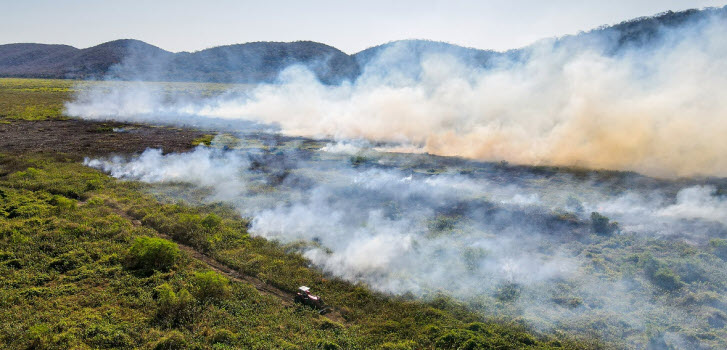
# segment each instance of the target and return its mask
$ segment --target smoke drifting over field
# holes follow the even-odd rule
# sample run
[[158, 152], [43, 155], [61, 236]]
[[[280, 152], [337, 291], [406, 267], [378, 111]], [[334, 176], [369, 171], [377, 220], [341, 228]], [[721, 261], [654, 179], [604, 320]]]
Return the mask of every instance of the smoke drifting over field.
[[[187, 154], [162, 154], [162, 150], [150, 150], [133, 158], [89, 159], [85, 163], [120, 178], [156, 183], [185, 182], [211, 191], [207, 200], [232, 202], [242, 215], [252, 218], [251, 234], [295, 244], [301, 254], [327, 272], [387, 292], [429, 297], [443, 291], [488, 314], [520, 316], [542, 328], [572, 330], [622, 341], [621, 347], [705, 348], [727, 344], [727, 240], [727, 184], [722, 180], [657, 180], [633, 174], [520, 167], [508, 164], [561, 165], [635, 171], [656, 176], [727, 175], [727, 60], [727, 19], [709, 17], [662, 31], [646, 44], [620, 47], [617, 39], [597, 32], [580, 37], [543, 42], [518, 51], [493, 55], [485, 66], [447, 52], [432, 52], [417, 58], [407, 54], [407, 43], [393, 44], [368, 61], [357, 80], [336, 85], [321, 84], [307, 68], [296, 66], [286, 69], [275, 84], [236, 86], [208, 95], [191, 91], [165, 92], [166, 86], [131, 82], [92, 85], [66, 106], [69, 114], [88, 118], [191, 125], [240, 132], [240, 147], [199, 148]], [[314, 146], [268, 134], [250, 132], [251, 128], [331, 141]], [[436, 157], [430, 154], [458, 156], [503, 163], [486, 163]]]
[[[248, 168], [255, 153], [224, 152], [200, 147], [194, 153], [162, 155], [159, 150], [150, 150], [130, 162], [118, 159], [108, 161], [90, 160], [86, 164], [105, 170], [116, 177], [151, 182], [186, 182], [216, 190], [210, 199], [232, 201], [238, 204], [242, 214], [253, 218], [252, 231], [256, 235], [288, 242], [300, 239], [319, 242], [322, 246], [309, 249], [304, 255], [323, 268], [339, 276], [354, 280], [364, 280], [382, 290], [399, 293], [410, 291], [421, 292], [422, 287], [437, 289], [447, 285], [470, 295], [481, 286], [480, 275], [463, 278], [452, 271], [480, 270], [492, 280], [499, 281], [526, 282], [555, 277], [570, 270], [568, 259], [561, 256], [539, 256], [527, 250], [512, 237], [493, 236], [465, 219], [473, 215], [470, 208], [452, 209], [472, 201], [483, 201], [482, 196], [495, 196], [508, 203], [519, 190], [514, 187], [499, 188], [487, 182], [475, 181], [454, 174], [423, 178], [394, 169], [372, 169], [361, 171], [345, 165], [322, 165], [292, 158], [294, 170], [275, 191], [251, 194], [248, 187], [260, 181]], [[535, 238], [531, 230], [513, 225], [503, 211], [497, 220], [515, 236], [524, 235]], [[443, 219], [452, 210], [459, 210], [458, 221]], [[327, 181], [315, 182], [315, 175], [321, 175]], [[444, 235], [453, 229], [459, 232], [454, 236]], [[467, 262], [465, 251], [471, 255]], [[441, 257], [435, 261], [430, 258], [435, 256]]]
[[287, 135], [342, 139], [363, 139], [400, 144], [434, 154], [527, 164], [564, 165], [637, 171], [656, 176], [727, 175], [727, 141], [723, 136], [727, 131], [727, 93], [723, 87], [727, 85], [727, 38], [727, 21], [720, 17], [710, 18], [663, 31], [651, 43], [616, 49], [617, 42], [605, 34], [546, 41], [510, 54], [494, 54], [486, 67], [474, 65], [466, 59], [446, 53], [433, 52], [412, 59], [405, 42], [389, 46], [364, 66], [362, 75], [354, 81], [332, 86], [321, 84], [309, 70], [300, 66], [290, 67], [281, 74], [277, 83], [230, 90], [215, 97], [194, 99], [178, 96], [166, 96], [148, 86], [130, 83], [87, 90], [66, 107], [69, 114], [86, 118], [160, 122], [188, 122], [199, 126], [214, 121], [252, 121], [278, 127]]
[[[242, 215], [252, 218], [251, 234], [286, 243], [313, 242], [298, 246], [300, 253], [329, 274], [365, 283], [378, 290], [399, 294], [409, 293], [426, 298], [445, 292], [489, 313], [520, 316], [547, 331], [555, 327], [583, 330], [592, 320], [604, 320], [611, 326], [643, 332], [650, 328], [677, 324], [699, 327], [706, 321], [694, 321], [708, 306], [690, 305], [685, 309], [666, 299], [652, 297], [662, 292], [641, 276], [639, 263], [624, 264], [623, 259], [650, 259], [642, 254], [647, 246], [663, 240], [680, 249], [703, 249], [711, 238], [727, 236], [725, 210], [727, 200], [717, 194], [713, 184], [667, 183], [647, 189], [636, 186], [628, 190], [616, 190], [609, 181], [574, 178], [570, 175], [539, 176], [524, 170], [509, 172], [506, 178], [493, 170], [468, 174], [468, 164], [449, 165], [444, 172], [428, 174], [417, 169], [440, 168], [439, 160], [424, 155], [394, 156], [349, 144], [329, 144], [318, 151], [302, 150], [293, 141], [261, 148], [224, 149], [201, 147], [190, 153], [163, 155], [160, 150], [149, 150], [137, 158], [87, 159], [86, 164], [121, 178], [161, 184], [183, 182], [210, 190], [207, 200], [232, 202]], [[706, 261], [692, 261], [690, 267], [703, 283], [717, 283], [727, 277], [722, 267], [725, 263], [709, 254]], [[619, 222], [619, 231], [600, 236], [593, 230], [590, 215], [595, 210]], [[592, 254], [603, 249], [617, 249], [609, 263]]]

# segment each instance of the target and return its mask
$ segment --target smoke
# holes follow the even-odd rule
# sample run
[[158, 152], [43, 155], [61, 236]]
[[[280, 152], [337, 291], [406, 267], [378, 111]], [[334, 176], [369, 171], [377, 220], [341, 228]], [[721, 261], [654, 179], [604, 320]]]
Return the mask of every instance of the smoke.
[[[676, 27], [658, 28], [651, 40], [627, 45], [608, 31], [538, 43], [525, 49], [475, 58], [458, 54], [456, 50], [425, 51], [413, 57], [407, 43], [394, 43], [362, 60], [362, 73], [357, 79], [336, 85], [322, 84], [306, 66], [290, 66], [282, 72], [274, 84], [211, 86], [116, 82], [90, 85], [66, 106], [68, 114], [84, 118], [189, 125], [239, 133], [242, 143], [237, 149], [198, 148], [189, 153], [164, 155], [161, 150], [149, 150], [134, 158], [88, 159], [85, 163], [119, 178], [161, 184], [180, 181], [208, 190], [210, 200], [231, 202], [243, 216], [252, 218], [251, 234], [286, 243], [303, 240], [315, 243], [301, 246], [300, 253], [325, 272], [395, 294], [412, 293], [423, 298], [446, 292], [487, 313], [520, 317], [543, 329], [573, 330], [617, 340], [624, 337], [623, 348], [667, 343], [680, 348], [703, 348], [727, 344], [725, 334], [710, 335], [725, 325], [727, 264], [712, 251], [710, 240], [727, 237], [727, 200], [722, 194], [725, 182], [719, 179], [661, 180], [623, 173], [551, 172], [508, 164], [550, 165], [629, 170], [660, 177], [727, 176], [727, 117], [727, 60], [726, 22], [722, 17], [704, 16]], [[302, 147], [300, 140], [281, 143], [278, 137], [248, 131], [261, 130], [326, 140], [323, 147]], [[483, 163], [431, 155], [455, 156], [498, 163]]]
[[163, 96], [143, 85], [126, 84], [103, 91], [87, 90], [66, 106], [68, 114], [85, 118], [156, 122], [177, 122], [174, 118], [194, 119], [194, 125], [205, 125], [206, 120], [247, 121], [278, 126], [284, 134], [320, 138], [357, 139], [398, 144], [432, 154], [534, 165], [560, 165], [636, 171], [654, 176], [727, 175], [727, 141], [723, 136], [727, 130], [727, 93], [723, 87], [727, 85], [727, 41], [723, 34], [727, 29], [727, 21], [717, 16], [661, 31], [649, 45], [622, 47], [613, 54], [616, 39], [595, 32], [580, 39], [546, 40], [512, 54], [494, 54], [487, 66], [476, 65], [449, 52], [427, 52], [415, 59], [407, 54], [406, 42], [392, 44], [367, 62], [356, 81], [333, 85], [322, 84], [311, 71], [302, 66], [293, 66], [283, 71], [275, 84], [238, 87], [212, 97], [195, 99]]
[[[424, 175], [420, 169], [442, 168], [437, 158], [421, 155], [398, 155], [375, 151], [361, 142], [330, 143], [318, 151], [301, 149], [297, 141], [282, 143], [271, 142], [267, 149], [251, 148], [228, 149], [200, 147], [186, 154], [166, 154], [152, 149], [132, 158], [87, 159], [85, 164], [105, 171], [118, 178], [159, 184], [183, 182], [207, 189], [207, 201], [227, 201], [252, 220], [250, 234], [286, 243], [304, 241], [316, 243], [300, 246], [300, 253], [323, 271], [348, 280], [362, 282], [378, 290], [396, 294], [410, 293], [425, 298], [445, 292], [489, 313], [519, 316], [544, 330], [570, 329], [588, 333], [590, 325], [604, 322], [621, 332], [645, 332], [649, 327], [683, 325], [703, 327], [700, 315], [711, 307], [694, 305], [679, 307], [673, 299], [654, 296], [661, 292], [625, 261], [635, 252], [651, 251], [650, 244], [666, 238], [675, 249], [674, 254], [684, 254], [680, 247], [687, 242], [692, 249], [702, 249], [710, 239], [727, 236], [726, 199], [715, 194], [715, 185], [670, 183], [660, 186], [629, 186], [629, 190], [617, 191], [611, 183], [588, 178], [579, 180], [569, 175], [537, 176], [525, 170], [507, 173], [507, 178], [487, 167], [468, 176], [462, 173], [473, 165], [463, 161], [450, 164], [441, 171]], [[699, 275], [700, 283], [720, 285], [724, 272], [707, 272], [725, 264], [708, 259], [691, 262], [683, 276]], [[595, 239], [590, 224], [590, 211], [598, 211], [620, 224], [620, 232], [611, 238]], [[606, 256], [612, 263], [596, 256], [602, 250], [612, 251]], [[352, 161], [357, 157], [365, 158], [359, 163]]]
[[[525, 234], [532, 240], [537, 234], [513, 224], [504, 212], [496, 220], [512, 234], [495, 233], [475, 214], [484, 204], [473, 203], [471, 208], [461, 210], [457, 222], [443, 218], [451, 208], [467, 201], [478, 201], [484, 196], [502, 197], [501, 204], [511, 203], [510, 193], [518, 190], [511, 186], [491, 191], [493, 184], [475, 181], [456, 175], [446, 175], [424, 178], [393, 169], [371, 169], [359, 171], [344, 164], [331, 167], [296, 159], [294, 154], [285, 155], [294, 159], [295, 165], [287, 165], [288, 177], [272, 192], [253, 193], [250, 188], [261, 180], [250, 167], [259, 150], [246, 153], [201, 147], [190, 153], [162, 155], [160, 150], [151, 149], [130, 161], [117, 157], [108, 160], [88, 159], [85, 164], [108, 172], [115, 177], [153, 183], [183, 182], [214, 190], [208, 200], [222, 200], [236, 203], [242, 215], [253, 217], [251, 234], [287, 242], [302, 240], [319, 242], [323, 248], [312, 248], [302, 253], [315, 264], [340, 277], [367, 282], [381, 290], [395, 293], [431, 291], [453, 286], [463, 294], [470, 295], [481, 288], [481, 278], [522, 283], [557, 277], [572, 268], [572, 264], [566, 256], [538, 254], [523, 249], [523, 243], [514, 238]], [[529, 205], [534, 195], [514, 195], [516, 205]], [[478, 252], [465, 261], [466, 251]], [[455, 230], [459, 232], [454, 237], [443, 233]], [[431, 229], [438, 225], [437, 219], [445, 221], [442, 227]], [[314, 181], [319, 175], [327, 181]], [[410, 276], [410, 280], [401, 280], [401, 276]]]

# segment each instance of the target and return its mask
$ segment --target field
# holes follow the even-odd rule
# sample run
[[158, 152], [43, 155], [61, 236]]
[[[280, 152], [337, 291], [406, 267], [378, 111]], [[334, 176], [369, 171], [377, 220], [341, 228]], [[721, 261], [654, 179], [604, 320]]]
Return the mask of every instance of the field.
[[[74, 119], [63, 115], [63, 103], [75, 98], [74, 91], [115, 83], [0, 79], [0, 238], [3, 243], [0, 255], [0, 318], [14, 320], [0, 325], [0, 346], [15, 348], [387, 348], [391, 349], [566, 348], [724, 348], [727, 344], [727, 232], [723, 210], [727, 208], [727, 180], [720, 178], [656, 179], [629, 172], [480, 162], [452, 157], [388, 152], [381, 146], [290, 137], [253, 130], [195, 130], [164, 119], [164, 126]], [[176, 96], [217, 96], [230, 86], [215, 84], [160, 83], [155, 86]], [[290, 302], [299, 285], [309, 285], [333, 310], [325, 315]]]
[[[387, 348], [392, 349], [445, 348], [601, 348], [599, 340], [579, 340], [563, 335], [546, 335], [510, 321], [489, 321], [459, 302], [444, 295], [424, 301], [375, 292], [363, 284], [350, 283], [321, 272], [289, 246], [248, 235], [249, 221], [224, 202], [192, 205], [159, 195], [160, 190], [153, 185], [118, 180], [81, 164], [83, 157], [138, 153], [151, 146], [170, 151], [183, 151], [210, 139], [206, 132], [174, 128], [82, 121], [64, 117], [62, 103], [73, 97], [74, 81], [4, 79], [0, 81], [0, 241], [0, 319], [0, 348], [218, 348], [320, 348], [324, 349]], [[324, 317], [311, 309], [291, 304], [292, 292], [303, 283], [322, 295], [334, 311]]]

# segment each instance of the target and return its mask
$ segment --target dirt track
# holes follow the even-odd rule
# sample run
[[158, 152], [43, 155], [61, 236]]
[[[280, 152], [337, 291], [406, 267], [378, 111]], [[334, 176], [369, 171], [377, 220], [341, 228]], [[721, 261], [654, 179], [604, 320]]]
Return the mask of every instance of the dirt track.
[[[290, 307], [294, 306], [293, 300], [295, 296], [293, 293], [288, 293], [255, 277], [241, 273], [206, 255], [190, 246], [176, 242], [180, 249], [186, 252], [192, 257], [206, 264], [211, 269], [225, 276], [234, 281], [239, 282], [248, 283], [255, 287], [260, 293], [278, 298], [285, 306]], [[336, 322], [344, 323], [345, 321], [339, 312], [332, 307], [324, 316]], [[161, 237], [169, 240], [174, 241], [169, 235], [159, 233]], [[136, 219], [134, 224], [141, 224]]]
[[[209, 268], [225, 276], [231, 280], [238, 282], [251, 284], [254, 287], [262, 294], [272, 296], [280, 300], [283, 305], [287, 307], [295, 307], [293, 300], [295, 296], [293, 293], [289, 293], [282, 290], [253, 276], [242, 273], [210, 257], [190, 246], [175, 241], [181, 250], [186, 252], [191, 257], [206, 264]], [[332, 307], [329, 307], [328, 312], [323, 315], [327, 318], [338, 323], [345, 324], [345, 320], [342, 316], [339, 311]], [[125, 211], [118, 209], [118, 214], [132, 221], [132, 224], [139, 226], [143, 224], [138, 220], [133, 220]], [[159, 233], [160, 237], [174, 242], [173, 238], [163, 233]]]

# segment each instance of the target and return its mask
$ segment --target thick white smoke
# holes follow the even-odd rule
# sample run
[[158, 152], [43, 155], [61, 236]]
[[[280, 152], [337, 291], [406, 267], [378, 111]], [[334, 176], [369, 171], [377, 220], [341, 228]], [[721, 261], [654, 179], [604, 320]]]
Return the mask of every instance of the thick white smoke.
[[[727, 175], [727, 60], [727, 20], [712, 18], [661, 32], [659, 40], [613, 52], [612, 38], [590, 35], [591, 41], [570, 40], [544, 41], [513, 55], [504, 54], [484, 68], [447, 53], [433, 53], [412, 61], [405, 46], [392, 45], [367, 64], [358, 80], [333, 86], [322, 84], [303, 67], [291, 67], [282, 73], [277, 83], [235, 87], [211, 97], [190, 97], [194, 91], [170, 92], [155, 84], [113, 82], [86, 88], [66, 107], [69, 114], [86, 118], [192, 125], [228, 130], [247, 128], [249, 122], [274, 126], [287, 135], [334, 139], [318, 151], [289, 147], [222, 151], [201, 147], [190, 153], [163, 155], [160, 150], [148, 150], [139, 157], [87, 160], [87, 164], [121, 178], [157, 183], [186, 182], [209, 190], [211, 200], [231, 201], [243, 216], [252, 218], [251, 234], [285, 242], [313, 241], [300, 252], [323, 271], [388, 292], [425, 296], [444, 291], [489, 312], [521, 316], [544, 327], [592, 332], [624, 330], [607, 336], [632, 338], [654, 329], [671, 343], [691, 347], [701, 340], [682, 338], [685, 331], [717, 329], [727, 302], [723, 297], [726, 264], [711, 251], [709, 239], [727, 237], [727, 201], [713, 180], [660, 181], [621, 174], [590, 179], [562, 173], [540, 177], [524, 168], [478, 164], [439, 159], [425, 155], [395, 155], [377, 150], [427, 153], [526, 164], [541, 164], [631, 170], [658, 176]], [[619, 223], [615, 231], [600, 234], [592, 225], [591, 212], [598, 212]], [[664, 292], [671, 271], [673, 275], [672, 291]]]
[[[85, 164], [103, 170], [118, 178], [138, 180], [151, 183], [184, 182], [215, 190], [209, 200], [224, 200], [237, 203], [242, 215], [253, 217], [251, 230], [253, 234], [286, 242], [301, 240], [320, 242], [323, 248], [312, 248], [303, 254], [323, 269], [346, 279], [364, 281], [381, 290], [395, 293], [432, 291], [449, 288], [463, 295], [472, 295], [489, 288], [482, 285], [482, 281], [526, 283], [559, 277], [573, 269], [573, 262], [564, 256], [535, 254], [538, 232], [514, 227], [509, 230], [516, 236], [527, 234], [534, 244], [528, 249], [513, 236], [496, 233], [475, 223], [455, 224], [460, 234], [432, 236], [431, 224], [441, 210], [461, 201], [474, 200], [486, 196], [505, 204], [529, 205], [534, 195], [513, 195], [518, 189], [512, 186], [500, 188], [488, 182], [475, 181], [456, 175], [443, 175], [427, 178], [417, 178], [397, 170], [373, 169], [361, 172], [346, 166], [320, 169], [305, 166], [303, 172], [325, 172], [324, 180], [306, 188], [281, 188], [271, 194], [256, 194], [271, 198], [256, 198], [246, 190], [248, 185], [256, 181], [252, 172], [246, 172], [249, 162], [244, 154], [201, 147], [190, 153], [162, 155], [161, 150], [149, 150], [130, 162], [120, 158], [87, 160]], [[466, 261], [464, 252], [472, 249], [481, 252]]]
[[[330, 144], [316, 155], [299, 157], [301, 151], [283, 147], [263, 158], [264, 150], [225, 150], [200, 147], [189, 153], [163, 155], [160, 150], [149, 150], [135, 158], [87, 159], [86, 164], [110, 173], [115, 177], [154, 183], [185, 182], [209, 190], [209, 200], [224, 200], [234, 204], [242, 215], [252, 218], [251, 234], [283, 242], [312, 241], [318, 243], [301, 248], [304, 256], [324, 271], [351, 281], [363, 282], [378, 290], [397, 294], [410, 293], [424, 297], [442, 292], [486, 306], [487, 312], [517, 313], [541, 327], [574, 327], [589, 320], [603, 319], [644, 332], [648, 319], [693, 324], [694, 316], [653, 297], [653, 290], [629, 279], [596, 277], [589, 256], [577, 253], [591, 233], [589, 213], [596, 210], [619, 222], [622, 233], [637, 241], [673, 236], [703, 245], [711, 238], [725, 235], [727, 200], [715, 195], [715, 187], [708, 185], [686, 185], [661, 189], [616, 192], [590, 180], [580, 181], [564, 174], [544, 180], [530, 175], [513, 173], [507, 181], [447, 172], [430, 176], [404, 169], [381, 153], [359, 147], [359, 154], [367, 153], [375, 166], [355, 167], [347, 153], [353, 145], [346, 143], [341, 145]], [[574, 230], [565, 226], [548, 226], [552, 218], [566, 213], [584, 224]], [[519, 294], [509, 307], [492, 302], [506, 286], [513, 286]], [[287, 175], [282, 181], [267, 179], [256, 166], [264, 158], [268, 175], [278, 174], [276, 167], [284, 167]], [[262, 183], [277, 183], [272, 191], [255, 190]], [[564, 307], [557, 303], [572, 303], [576, 306]]]
[[[355, 82], [332, 86], [321, 84], [310, 71], [298, 66], [289, 68], [281, 74], [278, 83], [232, 90], [219, 96], [199, 100], [163, 97], [143, 86], [126, 83], [117, 87], [85, 90], [76, 101], [67, 105], [67, 113], [85, 118], [109, 118], [125, 120], [157, 122], [191, 115], [203, 126], [205, 118], [252, 121], [279, 126], [284, 133], [291, 135], [345, 139], [363, 139], [404, 144], [429, 153], [526, 164], [563, 165], [637, 171], [656, 176], [727, 175], [727, 139], [723, 137], [727, 130], [727, 60], [726, 20], [710, 19], [661, 33], [663, 38], [644, 47], [626, 49], [609, 55], [610, 40], [595, 37], [585, 41], [545, 41], [523, 50], [523, 57], [512, 59], [500, 58], [488, 68], [475, 67], [447, 53], [425, 55], [423, 59], [409, 62], [404, 48], [393, 45], [364, 67], [363, 74]], [[417, 66], [415, 77], [399, 70], [408, 65]]]

